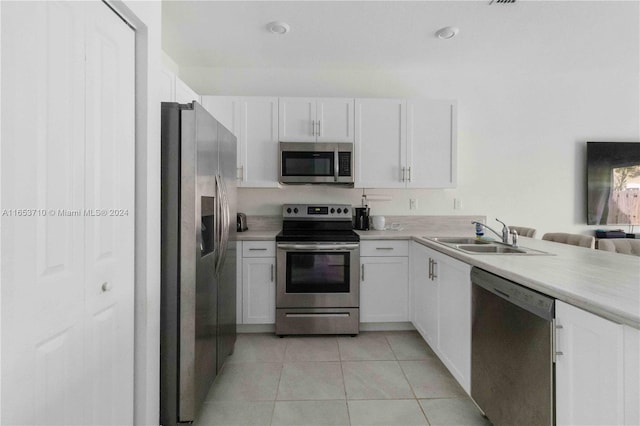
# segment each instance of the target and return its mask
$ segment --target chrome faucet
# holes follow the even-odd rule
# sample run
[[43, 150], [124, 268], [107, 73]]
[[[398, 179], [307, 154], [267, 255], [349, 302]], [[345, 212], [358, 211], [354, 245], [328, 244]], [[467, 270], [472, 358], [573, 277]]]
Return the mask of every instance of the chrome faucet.
[[[512, 233], [507, 225], [503, 222], [496, 218], [495, 220], [502, 224], [503, 226], [501, 233], [499, 233], [487, 225], [483, 223], [475, 221], [470, 222], [473, 224], [481, 225], [484, 228], [488, 229], [499, 237], [504, 244], [509, 244], [509, 235]], [[516, 247], [517, 245], [517, 232], [513, 230], [513, 246]]]

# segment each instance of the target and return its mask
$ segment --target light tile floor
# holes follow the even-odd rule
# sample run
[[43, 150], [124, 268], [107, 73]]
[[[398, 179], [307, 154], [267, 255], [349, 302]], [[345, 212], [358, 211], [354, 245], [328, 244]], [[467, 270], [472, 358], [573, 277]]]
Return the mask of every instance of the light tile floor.
[[197, 421], [196, 426], [233, 425], [490, 425], [437, 357], [416, 331], [396, 332], [364, 332], [356, 337], [290, 337], [280, 338], [271, 334], [238, 334], [234, 353], [226, 363], [211, 389]]

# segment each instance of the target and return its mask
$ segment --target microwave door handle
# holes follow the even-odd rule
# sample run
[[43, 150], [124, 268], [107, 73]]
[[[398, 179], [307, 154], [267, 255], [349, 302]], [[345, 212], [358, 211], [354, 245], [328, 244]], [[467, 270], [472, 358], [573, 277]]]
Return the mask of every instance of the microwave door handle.
[[335, 148], [334, 151], [334, 181], [337, 182], [338, 182], [339, 178], [339, 153], [338, 148]]

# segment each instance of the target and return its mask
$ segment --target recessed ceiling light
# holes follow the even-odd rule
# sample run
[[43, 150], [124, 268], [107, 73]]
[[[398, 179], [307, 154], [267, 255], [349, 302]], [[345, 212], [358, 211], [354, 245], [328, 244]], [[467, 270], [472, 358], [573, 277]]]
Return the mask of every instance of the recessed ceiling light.
[[434, 34], [440, 39], [450, 39], [456, 36], [459, 31], [460, 30], [456, 27], [445, 27], [440, 29]]
[[288, 33], [290, 30], [290, 26], [286, 23], [278, 21], [274, 21], [267, 24], [267, 29], [272, 33], [282, 35]]

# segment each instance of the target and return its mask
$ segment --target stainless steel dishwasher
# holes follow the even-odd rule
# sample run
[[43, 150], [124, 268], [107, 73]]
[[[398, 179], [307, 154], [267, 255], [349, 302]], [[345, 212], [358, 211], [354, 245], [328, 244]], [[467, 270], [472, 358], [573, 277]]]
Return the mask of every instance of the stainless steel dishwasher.
[[472, 292], [472, 338], [471, 397], [494, 425], [551, 425], [555, 423], [554, 394], [554, 299], [475, 267], [471, 270]]

